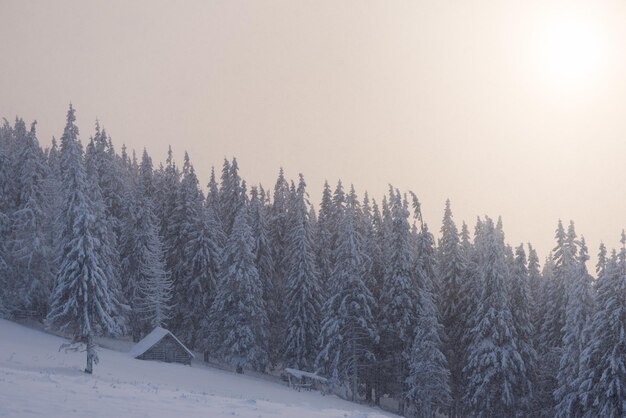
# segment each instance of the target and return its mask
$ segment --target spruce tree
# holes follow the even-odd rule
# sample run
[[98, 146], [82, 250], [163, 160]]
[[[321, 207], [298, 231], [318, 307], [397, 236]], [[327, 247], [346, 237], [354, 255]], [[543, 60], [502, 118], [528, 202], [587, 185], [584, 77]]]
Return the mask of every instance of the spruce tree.
[[414, 337], [414, 329], [416, 321], [416, 304], [418, 297], [415, 285], [410, 232], [408, 202], [401, 196], [399, 191], [390, 188], [390, 227], [386, 244], [388, 260], [386, 268], [383, 292], [381, 296], [381, 348], [386, 357], [380, 360], [385, 363], [385, 368], [381, 371], [388, 377], [389, 389], [401, 399], [400, 407], [401, 413], [405, 406], [406, 386], [405, 381], [408, 375], [408, 359], [410, 355], [410, 350]]
[[581, 417], [583, 413], [583, 406], [578, 399], [579, 391], [578, 384], [582, 352], [589, 342], [589, 323], [594, 310], [594, 298], [591, 285], [592, 278], [588, 273], [585, 263], [589, 258], [584, 238], [581, 238], [577, 264], [573, 267], [570, 277], [566, 284], [566, 294], [565, 323], [563, 333], [562, 351], [557, 376], [557, 387], [554, 393], [556, 402], [555, 415], [559, 417]]
[[210, 339], [212, 343], [212, 353], [235, 367], [242, 373], [244, 366], [263, 371], [268, 363], [267, 341], [268, 337], [268, 322], [266, 310], [262, 297], [262, 286], [255, 263], [252, 234], [248, 221], [248, 207], [244, 203], [240, 208], [233, 224], [233, 228], [223, 253], [220, 279], [218, 283], [216, 295], [209, 313]]
[[286, 333], [283, 356], [286, 365], [303, 370], [312, 370], [316, 354], [316, 341], [319, 334], [321, 302], [321, 291], [319, 283], [319, 276], [316, 268], [308, 206], [308, 196], [306, 192], [304, 179], [301, 174], [296, 194], [292, 199], [289, 210], [289, 228], [287, 233], [285, 261], [286, 273], [286, 302], [285, 313]]
[[524, 364], [524, 370], [525, 374], [522, 382], [517, 386], [519, 390], [516, 395], [517, 401], [517, 416], [527, 416], [532, 413], [533, 405], [533, 393], [536, 380], [537, 355], [533, 344], [535, 332], [532, 321], [531, 312], [531, 295], [526, 255], [523, 244], [515, 249], [511, 279], [511, 311], [516, 333], [518, 349]]
[[435, 262], [434, 239], [428, 231], [426, 224], [422, 224], [417, 243], [417, 263], [416, 267], [418, 288], [417, 315], [417, 321], [415, 327], [415, 333], [408, 362], [409, 366], [409, 374], [406, 382], [408, 387], [408, 398], [414, 409], [417, 416], [428, 418], [434, 417], [436, 412], [448, 410], [452, 400], [449, 383], [450, 375], [447, 365], [446, 358], [442, 350], [443, 345], [440, 337], [444, 332], [443, 327], [439, 322], [437, 305], [435, 301], [433, 280], [435, 276], [434, 266]]
[[33, 313], [37, 319], [43, 319], [47, 313], [48, 300], [53, 279], [51, 253], [48, 246], [48, 240], [46, 234], [46, 213], [48, 209], [46, 202], [45, 179], [47, 175], [47, 169], [44, 156], [38, 143], [35, 130], [36, 123], [32, 123], [30, 131], [21, 139], [20, 147], [15, 164], [16, 186], [17, 197], [15, 210], [12, 214], [11, 222], [12, 226], [11, 239], [9, 245], [12, 254], [13, 268], [13, 277], [19, 308]]
[[93, 363], [97, 359], [93, 338], [97, 334], [118, 334], [122, 329], [119, 303], [109, 288], [109, 283], [115, 280], [107, 266], [107, 250], [99, 240], [93, 204], [88, 192], [89, 188], [97, 188], [98, 184], [89, 184], [86, 177], [81, 146], [78, 140], [78, 129], [75, 124], [75, 112], [71, 105], [67, 117], [67, 122], [62, 139], [63, 187], [65, 191], [62, 236], [64, 244], [60, 268], [51, 297], [51, 304], [47, 319], [48, 324], [72, 336], [74, 342], [87, 344], [87, 364], [85, 372], [92, 373]]
[[485, 225], [484, 245], [480, 259], [480, 267], [482, 275], [482, 290], [476, 313], [475, 327], [471, 330], [472, 340], [468, 350], [468, 360], [464, 371], [469, 377], [465, 395], [469, 415], [479, 417], [504, 416], [515, 416], [518, 401], [517, 396], [521, 385], [525, 385], [524, 363], [517, 346], [515, 327], [510, 308], [507, 292], [507, 279], [508, 271], [505, 255], [505, 249], [499, 231], [495, 228], [492, 220], [487, 218]]
[[614, 251], [602, 274], [598, 279], [597, 290], [597, 309], [591, 322], [591, 336], [588, 343], [581, 356], [582, 361], [579, 388], [579, 397], [585, 408], [584, 417], [621, 417], [626, 416], [626, 309], [626, 234], [622, 231], [621, 243], [623, 244], [618, 256]]
[[376, 302], [366, 284], [366, 266], [368, 262], [363, 245], [363, 238], [358, 230], [359, 210], [355, 192], [352, 187], [339, 228], [337, 239], [337, 245], [334, 252], [335, 265], [330, 279], [339, 286], [339, 291], [324, 304], [324, 318], [320, 338], [321, 350], [316, 361], [318, 368], [334, 381], [349, 384], [352, 401], [357, 399], [361, 384], [368, 375], [375, 360], [374, 347], [379, 337], [372, 312]]
[[461, 250], [458, 232], [454, 222], [449, 200], [446, 200], [443, 222], [441, 230], [442, 237], [439, 242], [438, 253], [438, 281], [441, 293], [440, 300], [441, 319], [444, 329], [444, 352], [451, 372], [450, 384], [452, 396], [452, 401], [448, 414], [452, 417], [460, 416], [461, 406], [463, 394], [463, 387], [462, 374], [464, 351], [461, 343], [465, 330], [464, 323], [465, 307], [463, 303], [463, 280], [466, 267], [466, 263]]

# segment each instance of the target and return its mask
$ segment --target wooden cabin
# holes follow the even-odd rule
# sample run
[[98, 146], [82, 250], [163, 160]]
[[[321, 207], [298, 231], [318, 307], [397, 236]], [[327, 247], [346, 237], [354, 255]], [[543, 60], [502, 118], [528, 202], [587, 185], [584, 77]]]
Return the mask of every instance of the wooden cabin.
[[144, 360], [156, 360], [171, 363], [175, 362], [190, 365], [194, 355], [188, 348], [169, 331], [161, 327], [157, 327], [150, 333], [135, 345], [129, 353], [134, 358]]

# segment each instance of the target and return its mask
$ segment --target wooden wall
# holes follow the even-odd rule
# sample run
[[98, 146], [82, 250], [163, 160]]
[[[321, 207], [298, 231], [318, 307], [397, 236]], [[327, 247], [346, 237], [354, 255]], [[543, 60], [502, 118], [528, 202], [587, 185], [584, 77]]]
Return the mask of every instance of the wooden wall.
[[167, 362], [174, 362], [186, 364], [191, 364], [191, 357], [187, 351], [178, 344], [170, 335], [166, 335], [166, 336], [140, 356], [138, 358], [145, 360], [155, 360]]

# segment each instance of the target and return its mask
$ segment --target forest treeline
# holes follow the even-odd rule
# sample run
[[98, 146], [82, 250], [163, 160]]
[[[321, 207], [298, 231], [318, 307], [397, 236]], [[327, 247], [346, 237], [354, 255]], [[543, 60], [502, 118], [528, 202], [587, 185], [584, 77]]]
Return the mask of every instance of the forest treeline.
[[123, 148], [117, 153], [107, 132], [97, 124], [89, 140], [80, 141], [74, 110], [70, 105], [63, 135], [44, 150], [37, 140], [35, 122], [29, 128], [21, 118], [0, 128], [0, 316], [31, 317], [87, 345], [87, 372], [96, 358], [93, 339], [97, 335], [130, 335], [136, 341], [157, 325], [165, 326], [191, 348], [240, 369], [267, 371], [288, 367], [317, 372], [349, 390], [351, 397], [377, 404], [384, 395], [399, 399], [401, 414], [431, 418], [438, 412], [454, 417], [626, 417], [626, 237], [622, 232], [621, 248], [610, 251], [600, 245], [595, 280], [588, 271], [588, 248], [571, 223], [556, 225], [555, 247], [542, 265], [531, 245], [508, 246], [500, 219], [478, 218], [472, 232], [464, 222], [458, 228], [447, 201], [438, 240], [422, 219], [418, 197], [392, 188], [379, 202], [338, 182], [332, 189], [326, 182], [317, 211], [309, 201], [304, 176], [289, 181], [281, 169], [273, 189], [247, 184], [240, 176], [236, 159], [225, 160], [219, 174], [212, 171], [206, 187], [202, 187], [187, 154], [181, 167], [175, 163], [170, 149], [165, 162], [155, 167], [146, 151], [139, 157]]

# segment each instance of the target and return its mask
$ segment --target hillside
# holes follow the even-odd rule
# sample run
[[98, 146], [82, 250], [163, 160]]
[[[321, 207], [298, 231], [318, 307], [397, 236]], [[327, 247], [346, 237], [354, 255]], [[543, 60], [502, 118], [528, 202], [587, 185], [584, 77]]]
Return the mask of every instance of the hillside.
[[48, 417], [197, 417], [237, 417], [252, 418], [275, 417], [341, 417], [376, 418], [393, 416], [374, 409], [348, 402], [334, 396], [323, 396], [316, 392], [297, 392], [285, 386], [257, 377], [236, 374], [208, 367], [200, 363], [194, 363], [192, 367], [131, 359], [126, 353], [103, 348], [99, 349], [100, 364], [96, 366], [92, 377], [83, 373], [85, 353], [58, 351], [64, 339], [5, 320], [0, 320], [0, 417], [32, 417], [44, 415]]

